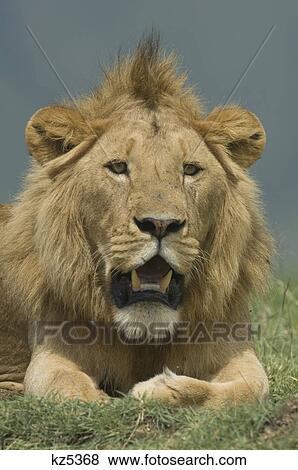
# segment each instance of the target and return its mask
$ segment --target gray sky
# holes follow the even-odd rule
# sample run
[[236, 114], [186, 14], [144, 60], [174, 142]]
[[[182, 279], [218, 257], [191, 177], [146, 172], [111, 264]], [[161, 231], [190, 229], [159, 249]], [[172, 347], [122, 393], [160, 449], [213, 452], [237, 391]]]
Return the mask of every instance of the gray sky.
[[297, 248], [298, 230], [298, 192], [297, 183], [298, 161], [297, 155], [298, 65], [298, 2], [294, 0], [275, 1], [209, 0], [111, 0], [107, 1], [93, 0], [2, 0], [0, 4], [0, 40], [1, 47], [0, 98], [1, 102], [0, 115], [2, 148], [0, 180], [0, 202], [8, 202], [19, 190], [29, 159], [24, 140], [24, 128], [27, 121], [37, 108], [63, 99], [67, 94], [26, 30], [26, 23], [30, 26], [55, 66], [57, 71], [74, 95], [89, 91], [101, 78], [99, 63], [111, 63], [120, 46], [125, 51], [132, 50], [143, 33], [150, 31], [153, 26], [160, 30], [163, 44], [167, 50], [174, 49], [182, 59], [183, 67], [190, 71], [190, 84], [195, 84], [208, 110], [225, 101], [272, 26], [277, 25], [271, 36], [245, 76], [233, 97], [232, 102], [245, 106], [260, 117], [267, 132], [268, 144], [262, 159], [256, 164], [252, 172], [262, 190], [269, 223], [278, 242], [280, 272], [286, 276], [292, 272], [297, 272], [298, 252]]

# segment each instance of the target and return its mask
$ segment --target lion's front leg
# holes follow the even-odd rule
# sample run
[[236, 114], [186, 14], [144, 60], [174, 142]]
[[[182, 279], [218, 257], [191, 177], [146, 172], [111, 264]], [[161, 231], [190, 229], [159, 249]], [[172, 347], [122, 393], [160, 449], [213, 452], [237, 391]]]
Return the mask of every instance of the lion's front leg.
[[218, 408], [228, 403], [235, 405], [241, 403], [254, 401], [262, 399], [268, 392], [268, 383], [266, 375], [261, 365], [255, 355], [251, 350], [235, 357], [223, 368], [218, 373], [211, 382], [181, 375], [177, 375], [167, 369], [162, 373], [144, 382], [140, 382], [133, 387], [131, 393], [135, 398], [142, 399], [152, 399], [175, 405], [184, 404], [195, 404], [209, 408]]
[[34, 356], [27, 370], [24, 383], [25, 393], [40, 396], [57, 395], [59, 398], [76, 399], [89, 402], [91, 401], [104, 402], [108, 401], [108, 395], [101, 390], [97, 389], [93, 380], [87, 374], [80, 370], [79, 366], [73, 362], [57, 354], [49, 352], [43, 351]]

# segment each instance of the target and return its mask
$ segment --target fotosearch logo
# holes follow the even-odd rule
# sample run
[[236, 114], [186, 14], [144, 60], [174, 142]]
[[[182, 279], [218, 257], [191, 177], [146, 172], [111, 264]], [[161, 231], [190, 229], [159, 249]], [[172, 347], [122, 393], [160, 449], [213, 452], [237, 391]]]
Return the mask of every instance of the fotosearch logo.
[[98, 343], [105, 345], [112, 345], [119, 341], [124, 344], [134, 344], [138, 345], [151, 344], [192, 344], [226, 342], [245, 342], [254, 339], [260, 339], [261, 335], [261, 325], [241, 322], [231, 324], [224, 322], [216, 322], [207, 325], [203, 322], [198, 322], [195, 326], [191, 326], [189, 322], [179, 322], [175, 323], [174, 328], [167, 323], [163, 322], [147, 324], [136, 322], [130, 324], [130, 334], [128, 336], [125, 330], [120, 328], [115, 324], [110, 324], [94, 321], [65, 321], [63, 322], [34, 322], [29, 329], [30, 333], [30, 341], [34, 341], [35, 344], [42, 344], [45, 340], [55, 337], [69, 345], [92, 345]]

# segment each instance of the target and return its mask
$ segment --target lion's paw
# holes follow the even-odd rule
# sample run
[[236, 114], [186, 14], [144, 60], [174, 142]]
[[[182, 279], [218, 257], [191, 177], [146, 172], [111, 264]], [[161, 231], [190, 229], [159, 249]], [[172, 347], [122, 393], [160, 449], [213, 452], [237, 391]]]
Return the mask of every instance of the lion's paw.
[[202, 406], [208, 406], [213, 397], [213, 385], [205, 381], [186, 376], [177, 375], [166, 368], [163, 373], [143, 382], [137, 383], [130, 392], [132, 396], [140, 400], [157, 400], [171, 404], [194, 404]]
[[95, 390], [91, 390], [87, 392], [86, 392], [80, 397], [82, 401], [91, 402], [95, 402], [99, 404], [106, 404], [110, 402], [110, 397], [104, 392], [101, 390], [97, 389]]
[[181, 378], [182, 380], [186, 377], [176, 375], [167, 368], [163, 373], [158, 375], [146, 381], [137, 383], [132, 389], [130, 393], [134, 398], [141, 400], [158, 400], [174, 404], [181, 401]]

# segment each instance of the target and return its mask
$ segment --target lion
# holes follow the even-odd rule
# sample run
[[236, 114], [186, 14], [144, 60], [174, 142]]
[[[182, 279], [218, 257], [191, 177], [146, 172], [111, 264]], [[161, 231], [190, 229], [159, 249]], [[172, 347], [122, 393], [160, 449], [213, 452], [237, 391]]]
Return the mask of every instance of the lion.
[[247, 170], [262, 155], [266, 138], [263, 126], [254, 114], [236, 105], [218, 107], [206, 114], [199, 99], [185, 83], [187, 76], [177, 71], [177, 61], [173, 54], [168, 55], [160, 48], [158, 39], [153, 35], [142, 40], [131, 55], [117, 61], [114, 67], [106, 71], [104, 82], [89, 95], [46, 107], [36, 112], [27, 124], [25, 135], [32, 163], [23, 191], [12, 206], [0, 206], [1, 236], [1, 351], [0, 386], [39, 396], [57, 395], [64, 399], [105, 402], [110, 398], [129, 394], [138, 399], [152, 399], [175, 405], [192, 404], [210, 408], [259, 400], [268, 394], [268, 378], [256, 355], [249, 329], [251, 297], [264, 290], [270, 276], [272, 240], [265, 223], [258, 190]]

